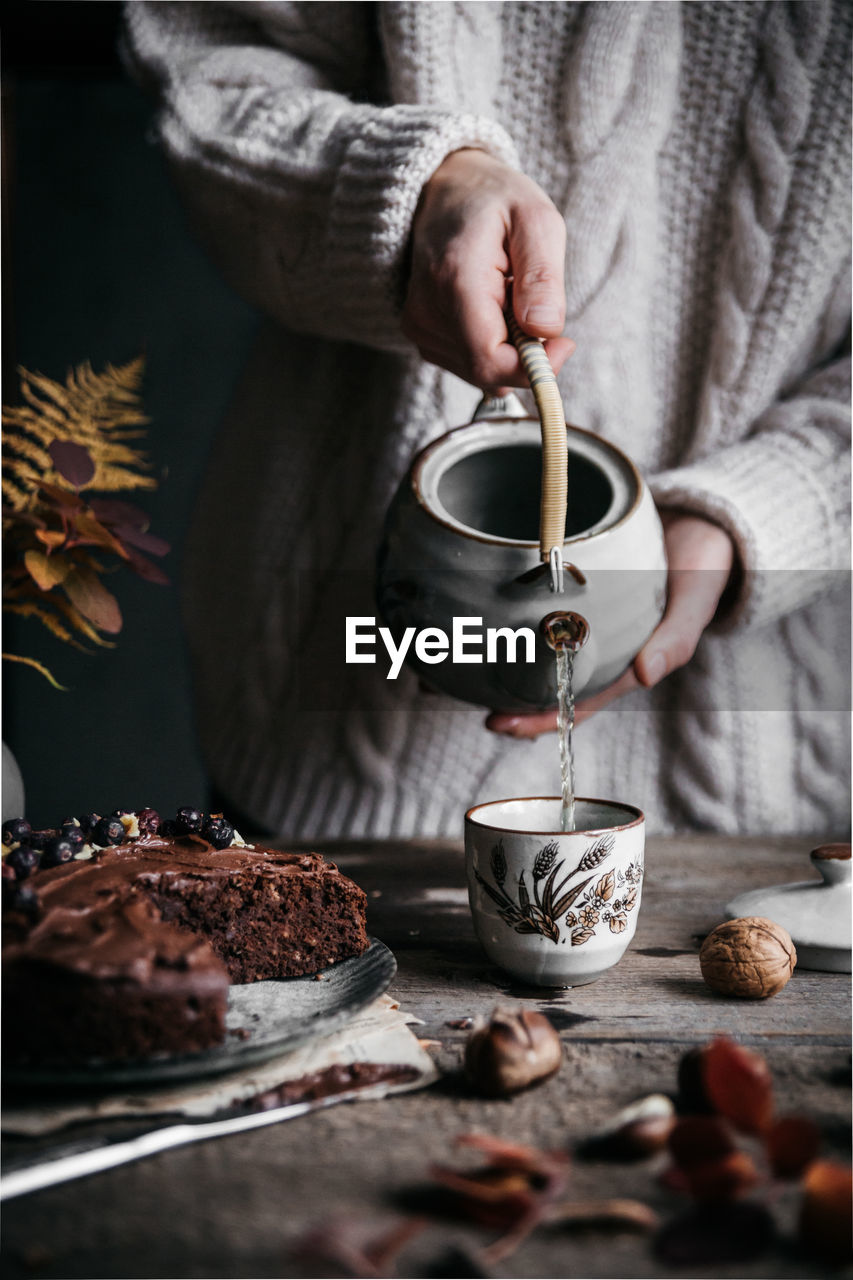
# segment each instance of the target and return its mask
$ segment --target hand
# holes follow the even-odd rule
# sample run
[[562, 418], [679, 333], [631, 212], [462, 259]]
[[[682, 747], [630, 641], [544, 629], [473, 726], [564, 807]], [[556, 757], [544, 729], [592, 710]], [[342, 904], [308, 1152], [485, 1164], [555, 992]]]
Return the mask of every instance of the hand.
[[574, 343], [561, 335], [565, 317], [564, 255], [566, 230], [560, 213], [536, 183], [481, 150], [465, 149], [448, 155], [424, 187], [412, 228], [412, 265], [402, 319], [402, 332], [413, 342], [425, 360], [446, 369], [487, 392], [498, 393], [510, 386], [528, 386], [509, 336], [504, 318], [508, 275], [513, 277], [513, 310], [522, 330], [543, 339], [555, 373], [574, 349]]
[[[651, 688], [673, 671], [689, 663], [704, 630], [713, 618], [731, 575], [735, 559], [733, 541], [723, 528], [703, 518], [680, 512], [661, 512], [669, 567], [667, 608], [662, 621], [624, 674], [609, 687], [577, 704], [575, 724], [579, 724], [616, 699], [641, 687]], [[556, 730], [556, 710], [526, 715], [493, 713], [486, 719], [486, 727], [495, 732], [518, 738], [534, 738], [542, 733]]]

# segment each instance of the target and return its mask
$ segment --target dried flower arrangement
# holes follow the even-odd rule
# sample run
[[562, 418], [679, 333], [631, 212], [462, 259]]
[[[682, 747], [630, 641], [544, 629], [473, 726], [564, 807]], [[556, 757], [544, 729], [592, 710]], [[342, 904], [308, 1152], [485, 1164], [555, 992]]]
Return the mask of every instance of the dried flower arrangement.
[[[147, 419], [142, 412], [140, 390], [145, 358], [140, 357], [97, 374], [87, 362], [69, 371], [64, 385], [40, 374], [20, 369], [22, 405], [3, 409], [3, 444], [2, 477], [4, 550], [2, 589], [4, 611], [39, 620], [56, 638], [85, 650], [84, 640], [103, 647], [113, 647], [107, 637], [121, 631], [122, 617], [117, 600], [101, 577], [124, 564], [148, 582], [167, 584], [169, 579], [148, 556], [163, 556], [170, 548], [164, 540], [150, 533], [147, 514], [127, 501], [97, 495], [156, 488], [147, 455], [129, 442], [144, 436]], [[35, 668], [57, 688], [62, 688], [47, 667], [32, 657], [6, 653], [2, 657]]]

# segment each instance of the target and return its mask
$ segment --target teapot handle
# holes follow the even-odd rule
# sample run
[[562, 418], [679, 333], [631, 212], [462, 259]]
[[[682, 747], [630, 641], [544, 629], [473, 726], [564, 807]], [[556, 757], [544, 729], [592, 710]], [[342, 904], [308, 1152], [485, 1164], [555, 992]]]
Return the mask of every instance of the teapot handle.
[[557, 550], [556, 560], [561, 560], [567, 509], [567, 473], [568, 455], [566, 420], [556, 377], [544, 348], [543, 341], [525, 334], [519, 327], [512, 311], [512, 301], [510, 292], [505, 313], [509, 333], [518, 351], [522, 366], [531, 386], [542, 428], [542, 490], [540, 516], [540, 560], [554, 562], [553, 550]]

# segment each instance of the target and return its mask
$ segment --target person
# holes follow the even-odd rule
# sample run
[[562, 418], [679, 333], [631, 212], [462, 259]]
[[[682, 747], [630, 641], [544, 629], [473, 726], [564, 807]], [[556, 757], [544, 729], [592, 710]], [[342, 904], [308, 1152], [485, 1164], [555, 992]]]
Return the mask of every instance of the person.
[[215, 786], [260, 828], [298, 838], [458, 836], [469, 804], [510, 795], [555, 793], [558, 770], [553, 714], [484, 717], [484, 710], [423, 690], [411, 673], [389, 682], [380, 666], [343, 666], [343, 615], [373, 613], [371, 573], [385, 510], [415, 451], [470, 416], [482, 393], [525, 384], [503, 315], [508, 276], [520, 327], [545, 340], [570, 420], [604, 435], [636, 460], [664, 517], [670, 569], [667, 616], [617, 685], [578, 707], [577, 793], [629, 800], [645, 809], [650, 831], [844, 833], [849, 817], [848, 559], [849, 493], [850, 6], [840, 0], [668, 3], [135, 3], [125, 9], [128, 65], [159, 98], [158, 135], [196, 231], [226, 277], [264, 319], [213, 451], [186, 557], [186, 613], [203, 750]]

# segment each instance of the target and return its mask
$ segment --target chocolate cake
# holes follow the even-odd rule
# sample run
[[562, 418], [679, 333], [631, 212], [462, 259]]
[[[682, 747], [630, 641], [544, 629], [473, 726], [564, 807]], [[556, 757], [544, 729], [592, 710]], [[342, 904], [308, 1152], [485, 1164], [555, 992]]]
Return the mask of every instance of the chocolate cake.
[[171, 834], [166, 823], [150, 834], [136, 834], [138, 824], [125, 821], [120, 842], [104, 847], [79, 839], [69, 860], [45, 867], [61, 832], [41, 855], [41, 865], [22, 878], [28, 846], [17, 843], [6, 859], [4, 886], [3, 1005], [4, 1059], [17, 1062], [116, 1060], [206, 1049], [224, 1041], [228, 984], [313, 974], [367, 949], [364, 892], [320, 855], [291, 853], [245, 845], [225, 823], [230, 843], [223, 849], [198, 832]]

